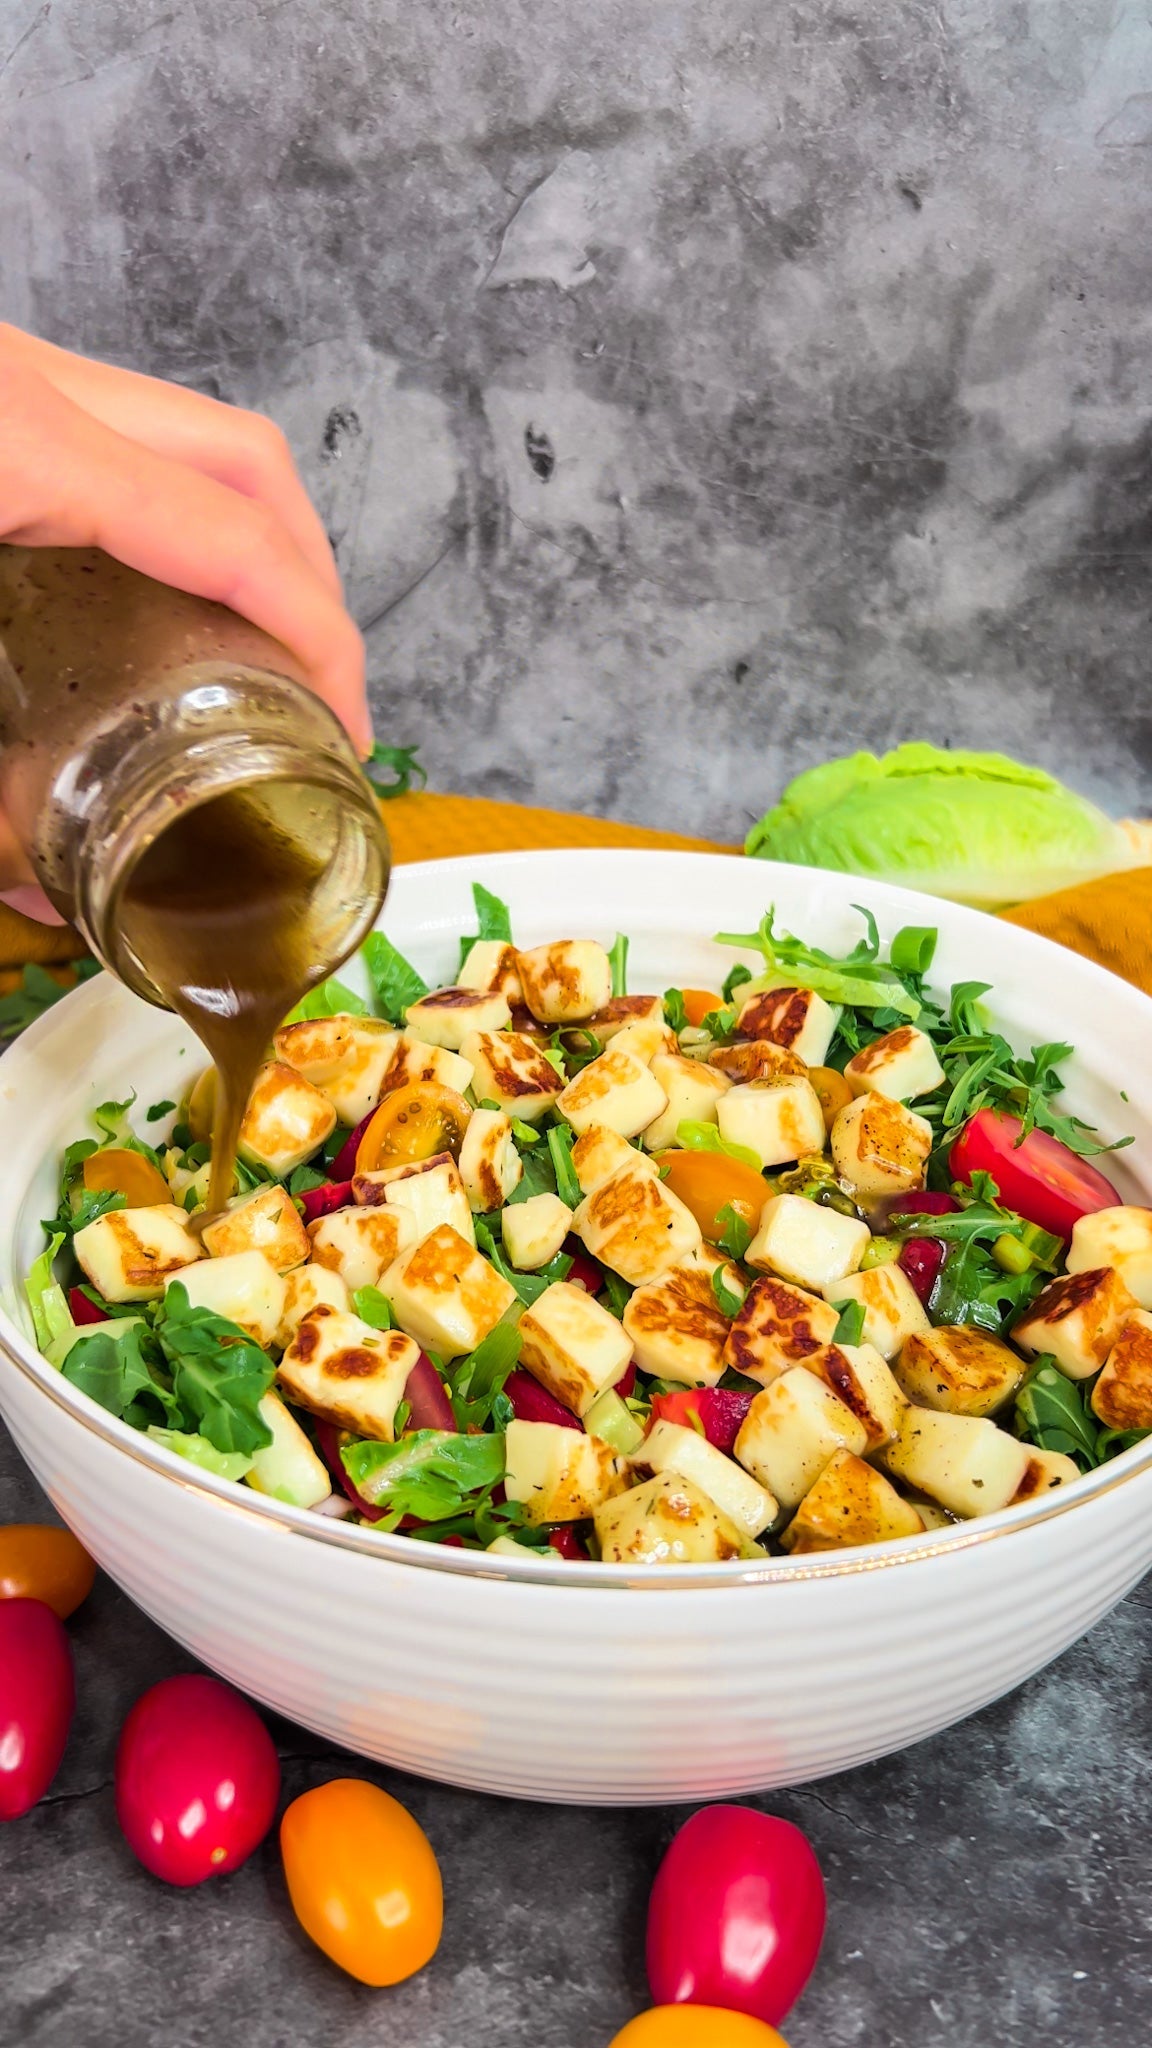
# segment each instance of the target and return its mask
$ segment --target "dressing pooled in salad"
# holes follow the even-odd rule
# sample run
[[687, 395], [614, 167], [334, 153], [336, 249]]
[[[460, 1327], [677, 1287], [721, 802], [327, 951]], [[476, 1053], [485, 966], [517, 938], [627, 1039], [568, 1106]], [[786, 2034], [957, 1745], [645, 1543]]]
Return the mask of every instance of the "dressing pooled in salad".
[[1047, 1043], [1021, 1058], [989, 1019], [980, 982], [930, 992], [935, 931], [905, 927], [884, 952], [871, 914], [853, 951], [839, 958], [778, 930], [770, 911], [756, 933], [719, 935], [743, 955], [719, 991], [628, 992], [626, 940], [565, 939], [519, 951], [505, 905], [477, 884], [478, 936], [464, 941], [455, 985], [431, 990], [380, 932], [363, 946], [373, 1003], [333, 980], [312, 991], [280, 1028], [246, 1105], [230, 1203], [207, 1221], [213, 1072], [132, 1123], [133, 1102], [105, 1104], [63, 1158], [59, 1207], [26, 1287], [43, 1355], [98, 1404], [197, 1466], [284, 1502], [433, 1542], [521, 1557], [534, 1550], [632, 1565], [753, 1560], [899, 1539], [1036, 1498], [1121, 1451], [1152, 1430], [1152, 1210], [1126, 1204], [1089, 1157], [1113, 1148], [1059, 1105], [1066, 1044]]

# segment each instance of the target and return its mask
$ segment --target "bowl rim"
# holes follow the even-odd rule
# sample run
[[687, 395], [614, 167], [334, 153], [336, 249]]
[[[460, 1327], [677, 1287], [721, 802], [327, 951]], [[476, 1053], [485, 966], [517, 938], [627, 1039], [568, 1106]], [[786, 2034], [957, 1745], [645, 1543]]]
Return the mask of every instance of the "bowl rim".
[[[809, 1583], [890, 1570], [969, 1550], [1043, 1526], [1152, 1473], [1152, 1436], [1100, 1467], [1032, 1502], [905, 1539], [838, 1551], [701, 1565], [672, 1564], [631, 1567], [526, 1552], [523, 1558], [443, 1547], [287, 1505], [195, 1467], [106, 1411], [67, 1381], [43, 1358], [0, 1299], [0, 1359], [86, 1430], [147, 1470], [242, 1517], [339, 1550], [457, 1578], [590, 1590], [670, 1593]], [[477, 879], [558, 859], [577, 866], [602, 861], [606, 852], [633, 867], [643, 863], [727, 866], [736, 855], [653, 849], [561, 849], [469, 855], [402, 865], [401, 874], [415, 887], [434, 877]], [[888, 908], [922, 922], [946, 916], [951, 923], [998, 924], [988, 913], [889, 883], [863, 883]], [[102, 996], [101, 982], [93, 980], [73, 990], [31, 1025], [4, 1057], [26, 1046], [31, 1051]], [[1077, 973], [1098, 984], [1101, 997], [1133, 1009], [1146, 1030], [1152, 1023], [1152, 997], [1082, 955], [1074, 955]], [[859, 891], [863, 878], [789, 863], [765, 863], [771, 870], [807, 882]], [[1067, 965], [1068, 950], [1019, 926], [1015, 939], [1041, 963]]]

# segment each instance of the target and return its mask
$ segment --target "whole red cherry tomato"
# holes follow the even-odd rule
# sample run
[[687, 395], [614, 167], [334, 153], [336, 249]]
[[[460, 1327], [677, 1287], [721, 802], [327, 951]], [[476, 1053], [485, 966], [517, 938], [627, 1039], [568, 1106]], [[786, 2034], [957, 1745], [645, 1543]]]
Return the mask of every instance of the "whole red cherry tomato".
[[653, 2008], [637, 2017], [615, 2036], [609, 2048], [788, 2048], [775, 2029], [745, 2014], [702, 2005], [673, 2005]]
[[49, 1788], [62, 1760], [75, 1703], [75, 1690], [71, 1651], [66, 1634], [54, 1610], [40, 1599], [16, 1598], [0, 1601], [0, 1820], [14, 1820], [29, 1811]]
[[118, 1820], [130, 1847], [152, 1875], [185, 1888], [239, 1867], [255, 1850], [273, 1822], [281, 1776], [276, 1752], [265, 1725], [243, 1696], [211, 1677], [188, 1674], [157, 1683], [136, 1702], [123, 1726], [115, 1766], [115, 1800]]
[[826, 1914], [824, 1886], [818, 1862], [805, 1836], [787, 1821], [739, 1806], [717, 1805], [701, 1809], [680, 1829], [660, 1866], [650, 1899], [647, 1942], [648, 1977], [656, 2004], [721, 2006], [773, 2025], [788, 2012], [812, 1974], [823, 1937]]
[[77, 1609], [92, 1589], [96, 1568], [93, 1560], [70, 1531], [53, 1525], [15, 1524], [0, 1528], [0, 1599], [26, 1598], [45, 1602], [62, 1621]]
[[367, 1781], [340, 1778], [317, 1787], [294, 1800], [283, 1815], [280, 1836], [285, 1875], [293, 1908], [305, 1932], [338, 1966], [363, 1983], [378, 1987], [398, 1983], [424, 1967], [437, 1950], [442, 1930], [443, 1906], [441, 1875], [432, 1847], [414, 1817], [392, 1797]]
[[1048, 1133], [1035, 1128], [1019, 1144], [1022, 1122], [1010, 1115], [985, 1108], [977, 1112], [961, 1130], [949, 1153], [949, 1169], [954, 1178], [968, 1182], [976, 1170], [988, 1172], [998, 1187], [1000, 1203], [1046, 1231], [1067, 1241], [1076, 1222], [1083, 1216], [1120, 1203], [1121, 1195], [1095, 1167]]

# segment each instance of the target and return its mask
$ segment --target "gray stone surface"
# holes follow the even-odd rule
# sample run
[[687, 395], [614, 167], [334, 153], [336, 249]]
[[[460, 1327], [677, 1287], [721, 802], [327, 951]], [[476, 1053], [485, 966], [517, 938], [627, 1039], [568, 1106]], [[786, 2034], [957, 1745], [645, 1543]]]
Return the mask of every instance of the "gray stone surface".
[[435, 782], [735, 836], [796, 770], [836, 748], [909, 736], [1006, 747], [1054, 766], [1122, 810], [1152, 806], [1152, 719], [1147, 688], [1150, 419], [1152, 20], [1143, 0], [670, 0], [639, 7], [608, 0], [142, 0], [0, 0], [0, 304], [46, 335], [269, 408], [287, 427], [323, 507], [369, 642], [382, 732], [421, 742]]

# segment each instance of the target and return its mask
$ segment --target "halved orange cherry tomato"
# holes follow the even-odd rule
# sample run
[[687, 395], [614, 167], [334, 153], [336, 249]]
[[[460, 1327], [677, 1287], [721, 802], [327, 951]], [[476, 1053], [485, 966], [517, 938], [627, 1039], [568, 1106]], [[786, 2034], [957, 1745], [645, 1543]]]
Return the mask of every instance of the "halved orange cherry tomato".
[[129, 1208], [172, 1204], [173, 1196], [162, 1174], [146, 1157], [128, 1148], [112, 1147], [92, 1153], [83, 1161], [83, 1183], [86, 1190], [122, 1192]]
[[356, 1173], [364, 1173], [430, 1157], [441, 1152], [449, 1152], [457, 1159], [471, 1113], [463, 1097], [440, 1082], [413, 1082], [386, 1095], [364, 1131], [356, 1155]]
[[295, 1799], [284, 1814], [279, 1835], [291, 1906], [307, 1935], [340, 1967], [361, 1982], [377, 1987], [399, 1983], [425, 1966], [436, 1952], [442, 1931], [443, 1903], [440, 1871], [430, 1843], [414, 1817], [392, 1797], [368, 1781], [346, 1778], [327, 1782]]
[[825, 1066], [812, 1066], [807, 1071], [807, 1077], [819, 1099], [824, 1118], [826, 1131], [830, 1132], [837, 1115], [853, 1098], [852, 1089], [842, 1074], [836, 1070]]
[[639, 2015], [614, 2037], [608, 2048], [788, 2048], [782, 2036], [772, 2027], [746, 2014], [713, 2007], [685, 2003], [653, 2008]]
[[688, 1025], [698, 1028], [708, 1014], [723, 1007], [723, 997], [718, 993], [706, 990], [694, 989], [683, 989], [681, 993]]
[[672, 1150], [654, 1155], [661, 1170], [666, 1168], [665, 1185], [691, 1210], [707, 1240], [717, 1244], [725, 1232], [719, 1213], [729, 1204], [754, 1230], [770, 1191], [761, 1174], [747, 1164], [718, 1153]]
[[93, 1586], [96, 1564], [69, 1530], [51, 1525], [15, 1524], [0, 1527], [0, 1599], [33, 1599], [51, 1607], [60, 1620], [66, 1620], [82, 1603]]

